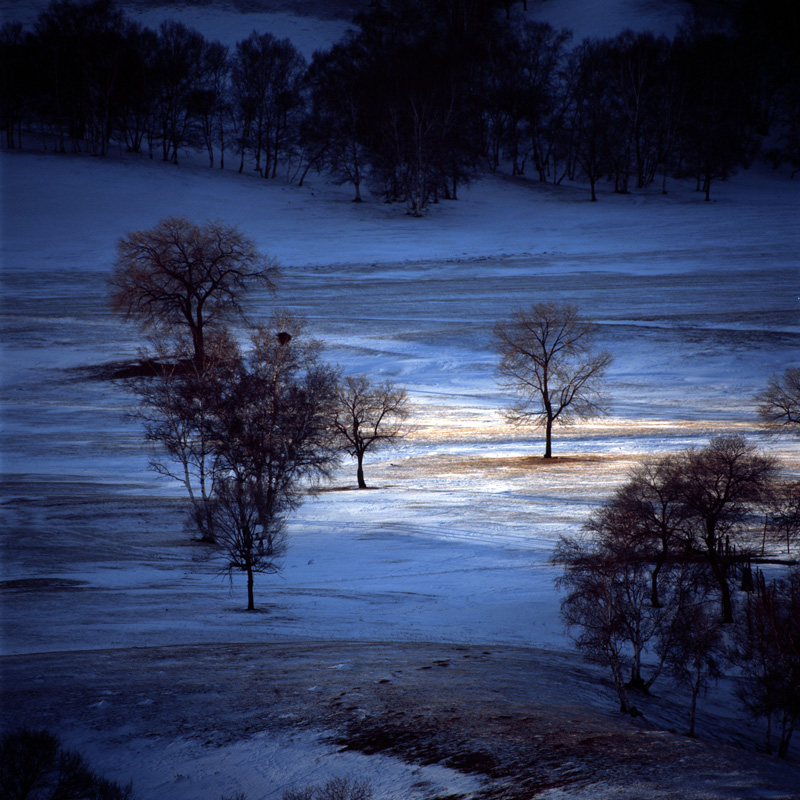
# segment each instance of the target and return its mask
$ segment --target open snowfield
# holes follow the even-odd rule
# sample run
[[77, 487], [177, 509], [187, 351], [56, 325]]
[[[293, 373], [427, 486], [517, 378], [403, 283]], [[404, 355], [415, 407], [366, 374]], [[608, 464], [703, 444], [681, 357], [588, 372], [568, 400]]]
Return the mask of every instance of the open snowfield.
[[[712, 203], [676, 182], [668, 195], [602, 196], [589, 204], [587, 187], [547, 187], [494, 174], [416, 220], [376, 200], [353, 205], [349, 191], [312, 176], [305, 188], [185, 163], [178, 168], [114, 155], [104, 160], [36, 152], [1, 152], [2, 194], [2, 496], [0, 505], [2, 726], [48, 727], [85, 754], [95, 769], [134, 788], [140, 800], [215, 800], [241, 792], [250, 800], [280, 800], [284, 790], [341, 775], [371, 780], [376, 800], [465, 797], [781, 799], [800, 798], [800, 745], [785, 764], [757, 752], [764, 732], [738, 712], [726, 681], [701, 702], [697, 739], [686, 738], [686, 697], [661, 678], [636, 721], [618, 716], [607, 677], [575, 655], [561, 628], [550, 553], [558, 534], [575, 530], [641, 456], [703, 444], [715, 433], [742, 433], [782, 459], [789, 474], [800, 476], [798, 443], [762, 433], [752, 403], [768, 376], [798, 362], [800, 343], [800, 182], [758, 167], [712, 189]], [[415, 406], [409, 435], [399, 448], [374, 454], [365, 465], [370, 491], [355, 491], [355, 466], [345, 460], [334, 481], [293, 516], [284, 572], [256, 578], [257, 613], [245, 614], [244, 582], [220, 577], [214, 555], [184, 531], [181, 490], [149, 471], [139, 429], [124, 416], [132, 401], [122, 386], [94, 378], [93, 368], [135, 358], [141, 334], [110, 315], [107, 284], [118, 237], [174, 214], [236, 223], [283, 268], [276, 297], [252, 295], [248, 313], [254, 321], [279, 304], [305, 315], [331, 361], [347, 371], [404, 384]], [[556, 432], [553, 461], [543, 463], [540, 432], [510, 430], [499, 413], [506, 399], [495, 384], [490, 329], [514, 307], [550, 299], [574, 302], [600, 323], [600, 345], [615, 356], [607, 384], [613, 407], [608, 418]], [[232, 43], [260, 25], [297, 41], [307, 55], [341, 35], [346, 19], [296, 14], [278, 1], [246, 14], [217, 3], [169, 8], [144, 3], [131, 6], [150, 25], [169, 14]], [[599, 25], [675, 26], [660, 3], [609, 0]], [[548, 6], [565, 26], [574, 12], [586, 27], [599, 5], [561, 0], [531, 7], [540, 17]]]

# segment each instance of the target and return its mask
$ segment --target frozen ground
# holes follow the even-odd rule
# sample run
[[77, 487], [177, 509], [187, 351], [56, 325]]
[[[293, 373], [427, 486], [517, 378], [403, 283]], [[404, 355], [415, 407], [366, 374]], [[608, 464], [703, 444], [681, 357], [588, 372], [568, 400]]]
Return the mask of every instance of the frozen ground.
[[[278, 800], [284, 790], [338, 774], [370, 778], [380, 799], [430, 798], [449, 794], [563, 798], [796, 798], [798, 747], [784, 766], [756, 752], [762, 731], [741, 718], [724, 683], [700, 707], [700, 740], [685, 739], [685, 697], [663, 682], [637, 722], [618, 718], [605, 678], [572, 654], [558, 622], [549, 553], [557, 535], [575, 528], [642, 454], [704, 444], [714, 433], [740, 431], [785, 460], [787, 472], [800, 474], [796, 443], [765, 437], [757, 427], [752, 399], [770, 374], [797, 362], [800, 339], [800, 183], [757, 169], [716, 188], [712, 204], [677, 184], [669, 195], [614, 197], [590, 205], [585, 187], [555, 189], [491, 176], [418, 221], [378, 202], [351, 204], [348, 191], [315, 179], [305, 188], [194, 167], [2, 152], [2, 506], [2, 724], [46, 725], [83, 750], [98, 769], [135, 787], [144, 800], [214, 800], [243, 791], [249, 800]], [[212, 554], [183, 532], [181, 494], [148, 471], [137, 428], [123, 417], [130, 400], [119, 386], [91, 379], [91, 367], [134, 357], [138, 334], [109, 315], [106, 282], [118, 236], [176, 213], [237, 223], [284, 267], [277, 300], [254, 296], [249, 313], [256, 320], [275, 302], [304, 313], [334, 363], [406, 385], [415, 405], [411, 434], [398, 450], [377, 454], [366, 466], [370, 492], [354, 492], [354, 467], [344, 462], [333, 483], [295, 515], [284, 572], [257, 580], [258, 614], [243, 613], [243, 584], [221, 579]], [[490, 329], [512, 306], [544, 299], [576, 301], [601, 324], [601, 344], [616, 356], [607, 386], [614, 402], [609, 418], [558, 433], [553, 462], [542, 463], [539, 434], [509, 430], [498, 413], [504, 399], [494, 384]]]

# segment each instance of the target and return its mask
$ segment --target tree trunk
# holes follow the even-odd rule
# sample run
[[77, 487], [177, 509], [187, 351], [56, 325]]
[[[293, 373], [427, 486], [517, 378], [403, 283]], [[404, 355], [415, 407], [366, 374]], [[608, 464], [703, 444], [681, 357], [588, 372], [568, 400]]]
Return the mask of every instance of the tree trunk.
[[727, 572], [724, 564], [719, 563], [715, 555], [710, 553], [710, 563], [712, 574], [717, 581], [720, 588], [722, 619], [723, 624], [733, 624], [732, 598], [728, 580]]
[[661, 608], [662, 606], [659, 596], [658, 587], [658, 577], [664, 563], [664, 559], [658, 559], [651, 574], [651, 606], [654, 608]]
[[788, 712], [784, 711], [782, 725], [781, 736], [777, 752], [778, 758], [787, 759], [790, 742], [795, 725], [793, 720], [789, 716]]
[[247, 586], [248, 600], [247, 611], [255, 611], [254, 598], [254, 592], [253, 588], [254, 580], [252, 569], [248, 567], [247, 572]]
[[617, 691], [620, 704], [620, 713], [630, 714], [633, 709], [629, 699], [621, 669], [621, 665], [612, 661], [611, 666], [612, 675], [614, 684]]
[[692, 687], [692, 694], [690, 710], [690, 717], [688, 734], [691, 738], [695, 736], [695, 725], [697, 700], [700, 689], [700, 681], [699, 676]]
[[721, 599], [723, 619], [723, 623], [729, 624], [733, 622], [732, 601], [730, 589], [726, 578], [723, 578], [720, 583], [721, 593]]
[[546, 440], [544, 458], [552, 458], [552, 447], [551, 443], [552, 435], [552, 419], [548, 418], [546, 422], [545, 432]]
[[706, 521], [707, 531], [704, 537], [704, 542], [706, 549], [706, 556], [713, 577], [720, 589], [722, 621], [725, 625], [733, 622], [732, 599], [728, 578], [728, 555], [727, 550], [723, 553], [722, 544], [717, 538], [715, 531], [716, 523], [711, 520]]
[[359, 452], [357, 455], [357, 473], [358, 489], [364, 489], [368, 488], [365, 482], [363, 468], [363, 452]]

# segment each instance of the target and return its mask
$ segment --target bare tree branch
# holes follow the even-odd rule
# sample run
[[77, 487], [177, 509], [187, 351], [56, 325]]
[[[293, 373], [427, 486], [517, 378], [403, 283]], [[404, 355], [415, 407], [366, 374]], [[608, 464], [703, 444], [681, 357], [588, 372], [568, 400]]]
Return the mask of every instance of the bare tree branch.
[[788, 430], [800, 434], [800, 367], [787, 368], [781, 375], [772, 375], [765, 390], [756, 396], [758, 413], [763, 422], [771, 428], [778, 431]]

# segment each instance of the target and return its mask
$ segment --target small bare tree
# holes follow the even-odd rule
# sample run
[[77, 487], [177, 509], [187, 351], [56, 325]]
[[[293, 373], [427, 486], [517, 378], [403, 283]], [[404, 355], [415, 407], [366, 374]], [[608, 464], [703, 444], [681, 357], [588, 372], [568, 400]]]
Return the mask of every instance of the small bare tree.
[[347, 376], [340, 384], [337, 391], [337, 410], [334, 426], [346, 452], [357, 460], [357, 480], [359, 489], [367, 489], [363, 468], [364, 456], [368, 451], [396, 443], [403, 436], [402, 429], [409, 412], [406, 390], [389, 381], [379, 384], [373, 384], [364, 376]]
[[722, 618], [725, 623], [733, 623], [732, 578], [736, 565], [742, 563], [754, 543], [752, 532], [753, 509], [771, 496], [777, 465], [774, 458], [760, 453], [742, 436], [720, 436], [713, 438], [705, 448], [690, 448], [681, 455], [679, 491], [684, 508], [684, 545], [688, 551], [696, 554], [708, 567], [720, 591]]
[[214, 496], [208, 506], [215, 534], [215, 540], [222, 549], [226, 573], [243, 572], [247, 577], [247, 611], [255, 610], [254, 579], [256, 574], [267, 574], [280, 572], [281, 566], [280, 560], [286, 551], [285, 520], [284, 513], [288, 504], [280, 502], [281, 498], [273, 498], [269, 511], [265, 512], [267, 488], [253, 476], [228, 475], [219, 479]]
[[672, 622], [669, 638], [669, 644], [665, 652], [667, 666], [674, 678], [689, 688], [691, 695], [688, 736], [694, 736], [698, 698], [701, 692], [707, 691], [711, 684], [721, 676], [724, 651], [724, 640], [718, 616], [710, 612], [706, 599], [698, 594], [682, 603]]
[[629, 697], [626, 673], [635, 673], [637, 668], [630, 654], [629, 634], [631, 621], [639, 618], [645, 607], [642, 601], [647, 593], [647, 580], [638, 561], [621, 558], [619, 552], [586, 538], [562, 537], [556, 548], [553, 560], [564, 568], [563, 574], [556, 580], [556, 585], [565, 591], [560, 608], [562, 620], [571, 633], [576, 646], [586, 658], [609, 669], [618, 696], [621, 713], [634, 713], [635, 709]]
[[225, 322], [242, 313], [241, 298], [248, 286], [259, 284], [273, 290], [276, 271], [274, 263], [260, 254], [254, 242], [234, 227], [218, 221], [197, 225], [182, 217], [168, 217], [151, 229], [132, 232], [118, 241], [115, 270], [110, 280], [112, 291], [111, 301], [113, 310], [139, 322], [146, 329], [156, 330], [164, 338], [179, 338], [181, 332], [188, 331], [191, 337], [194, 361], [200, 366], [205, 356], [206, 328]]
[[224, 386], [224, 400], [216, 404], [211, 431], [218, 473], [216, 493], [210, 504], [214, 537], [223, 550], [226, 572], [243, 571], [248, 577], [248, 610], [254, 610], [253, 579], [255, 573], [275, 572], [284, 546], [284, 526], [287, 515], [301, 504], [305, 492], [313, 489], [317, 482], [329, 476], [339, 457], [332, 426], [337, 378], [336, 371], [319, 360], [317, 343], [301, 341], [302, 324], [285, 314], [275, 314], [270, 325], [258, 328], [252, 337], [253, 346], [241, 363], [232, 381]]
[[659, 587], [661, 574], [668, 562], [674, 561], [686, 514], [679, 491], [680, 485], [680, 460], [675, 456], [669, 454], [658, 458], [647, 458], [631, 470], [625, 484], [618, 488], [608, 503], [592, 514], [586, 524], [586, 529], [602, 540], [624, 543], [651, 564], [651, 590], [650, 601], [653, 607], [661, 607]]
[[[690, 725], [693, 729], [698, 694], [715, 674], [721, 646], [718, 618], [711, 622], [705, 613], [706, 580], [696, 564], [668, 560], [660, 578], [660, 602], [655, 606], [651, 601], [651, 591], [653, 547], [651, 541], [635, 534], [626, 537], [616, 525], [609, 529], [604, 507], [590, 517], [579, 536], [561, 536], [552, 559], [564, 569], [555, 584], [566, 591], [561, 604], [561, 615], [578, 648], [587, 658], [609, 668], [624, 712], [633, 713], [628, 690], [637, 690], [647, 693], [666, 665], [676, 677], [688, 684], [693, 694]], [[648, 676], [644, 676], [645, 659], [648, 654], [655, 657], [647, 666]]]
[[592, 348], [596, 327], [594, 323], [582, 317], [575, 305], [550, 303], [537, 304], [528, 309], [516, 310], [509, 320], [497, 323], [494, 330], [496, 348], [500, 356], [498, 375], [501, 386], [517, 395], [517, 400], [507, 409], [506, 418], [512, 425], [535, 424], [545, 428], [545, 458], [552, 457], [552, 430], [554, 423], [566, 424], [577, 418], [587, 418], [606, 412], [606, 399], [597, 388], [613, 358], [606, 352], [595, 353]]
[[[602, 508], [599, 514], [592, 514], [579, 535], [561, 536], [554, 552], [553, 561], [564, 569], [555, 583], [566, 591], [561, 604], [561, 614], [579, 649], [590, 659], [609, 667], [618, 692], [622, 712], [631, 711], [627, 690], [634, 689], [647, 693], [662, 671], [673, 644], [675, 620], [687, 598], [692, 595], [694, 582], [692, 571], [684, 565], [671, 563], [661, 578], [661, 601], [657, 606], [651, 603], [652, 551], [649, 542], [623, 537], [597, 523], [604, 517]], [[658, 659], [647, 665], [648, 675], [644, 675], [644, 656], [654, 651]]]
[[769, 379], [767, 388], [756, 397], [758, 404], [757, 408], [759, 416], [766, 424], [774, 430], [800, 432], [800, 367], [787, 368], [781, 375], [772, 375]]
[[735, 628], [730, 657], [733, 662], [742, 669], [743, 677], [738, 692], [741, 702], [752, 715], [766, 719], [766, 748], [772, 753], [772, 723], [776, 720], [779, 726], [777, 755], [782, 758], [787, 757], [792, 734], [800, 722], [800, 569], [793, 567], [786, 578], [767, 583], [761, 574], [757, 575], [755, 590], [750, 595]]
[[207, 340], [203, 360], [176, 363], [172, 352], [165, 343], [156, 340], [144, 361], [150, 368], [128, 380], [130, 388], [138, 395], [140, 402], [133, 416], [142, 423], [146, 440], [154, 447], [149, 466], [161, 475], [179, 481], [185, 488], [192, 504], [192, 519], [203, 540], [212, 542], [214, 538], [208, 504], [214, 490], [217, 473], [217, 454], [211, 424], [218, 410], [217, 405], [224, 401], [224, 386], [231, 382], [241, 358], [239, 348], [226, 329], [220, 328]]
[[311, 785], [300, 788], [293, 787], [283, 793], [282, 800], [371, 800], [374, 795], [372, 784], [368, 781], [361, 781], [339, 776], [328, 780], [324, 785]]
[[764, 538], [762, 545], [762, 553], [766, 539], [767, 533], [772, 533], [777, 541], [785, 541], [787, 556], [791, 551], [791, 542], [800, 537], [800, 481], [782, 482], [776, 486], [769, 503], [765, 521]]

